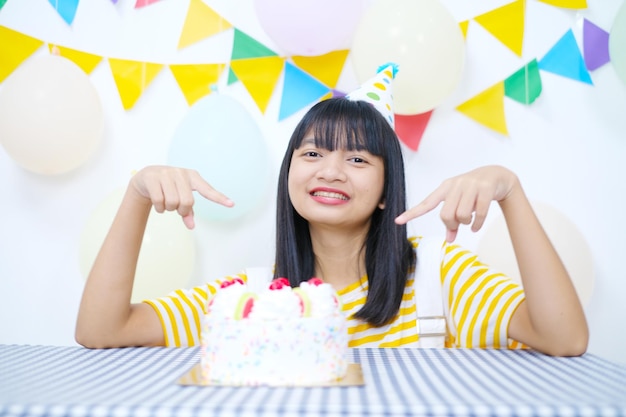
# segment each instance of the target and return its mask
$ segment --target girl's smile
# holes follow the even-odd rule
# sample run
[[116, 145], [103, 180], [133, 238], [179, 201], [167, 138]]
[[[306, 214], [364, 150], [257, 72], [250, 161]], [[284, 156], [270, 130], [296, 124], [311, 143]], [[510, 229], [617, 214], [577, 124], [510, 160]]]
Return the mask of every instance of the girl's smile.
[[340, 190], [324, 187], [318, 187], [312, 190], [310, 194], [313, 198], [316, 201], [323, 204], [336, 205], [344, 204], [350, 200], [350, 198], [347, 194]]

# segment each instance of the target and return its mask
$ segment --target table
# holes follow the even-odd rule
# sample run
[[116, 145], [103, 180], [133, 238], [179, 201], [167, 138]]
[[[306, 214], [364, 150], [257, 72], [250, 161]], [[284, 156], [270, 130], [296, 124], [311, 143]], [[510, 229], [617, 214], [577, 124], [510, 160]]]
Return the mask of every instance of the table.
[[575, 358], [555, 358], [529, 351], [442, 349], [351, 349], [351, 360], [362, 365], [365, 386], [320, 388], [218, 387], [182, 386], [176, 381], [199, 361], [199, 348], [138, 348], [91, 350], [79, 347], [0, 345], [0, 416], [148, 417], [157, 417], [306, 415], [369, 416], [455, 415], [464, 416], [604, 416], [611, 417], [626, 416], [626, 367], [590, 354]]

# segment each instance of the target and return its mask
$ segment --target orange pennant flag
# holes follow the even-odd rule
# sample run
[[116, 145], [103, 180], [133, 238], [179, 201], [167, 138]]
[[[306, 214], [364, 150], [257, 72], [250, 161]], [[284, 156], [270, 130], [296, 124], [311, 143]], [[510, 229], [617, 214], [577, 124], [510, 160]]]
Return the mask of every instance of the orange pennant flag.
[[233, 27], [231, 23], [224, 19], [201, 0], [190, 0], [186, 18], [181, 35], [179, 39], [178, 50], [202, 40]]
[[235, 60], [231, 61], [230, 65], [237, 78], [242, 82], [263, 114], [266, 112], [267, 106], [282, 72], [284, 67], [285, 57], [270, 56], [268, 57], [252, 58]]
[[163, 66], [162, 64], [149, 63], [136, 61], [109, 58], [109, 63], [124, 109], [127, 110], [131, 109], [147, 87], [161, 70]]
[[495, 131], [504, 135], [508, 135], [504, 110], [504, 105], [505, 89], [504, 82], [500, 82], [485, 90], [474, 97], [458, 106], [456, 109], [477, 122]]
[[90, 74], [97, 65], [104, 59], [100, 56], [52, 44], [48, 44], [51, 53], [57, 53], [61, 56], [65, 57], [73, 62], [83, 70], [86, 74]]
[[226, 66], [225, 64], [181, 64], [179, 65], [169, 65], [170, 68], [189, 105], [193, 105], [196, 101], [212, 92]]
[[539, 1], [556, 7], [574, 9], [583, 9], [587, 8], [587, 0], [539, 0]]
[[349, 52], [349, 50], [340, 50], [317, 56], [292, 56], [292, 59], [296, 66], [303, 70], [328, 87], [335, 88], [342, 72]]
[[0, 82], [4, 81], [10, 74], [38, 49], [45, 43], [45, 42], [0, 25]]
[[518, 0], [478, 16], [473, 19], [516, 54], [521, 57], [522, 55], [525, 20], [525, 0]]

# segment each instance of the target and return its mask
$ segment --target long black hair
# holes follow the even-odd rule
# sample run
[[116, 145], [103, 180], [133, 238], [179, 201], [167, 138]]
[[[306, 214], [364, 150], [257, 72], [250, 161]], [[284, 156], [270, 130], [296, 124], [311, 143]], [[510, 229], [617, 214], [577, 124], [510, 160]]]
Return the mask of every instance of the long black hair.
[[378, 110], [368, 103], [361, 101], [353, 101], [343, 98], [334, 98], [319, 102], [308, 111], [296, 127], [288, 144], [278, 178], [275, 277], [288, 277], [291, 285], [296, 286], [315, 275], [315, 259], [307, 221], [296, 212], [290, 200], [288, 189], [288, 176], [294, 151], [299, 148], [305, 135], [312, 131], [317, 146], [332, 151], [337, 149], [364, 150], [382, 158], [384, 163], [384, 186], [382, 198], [384, 209], [376, 208], [372, 216], [365, 244], [365, 260], [368, 283], [368, 295], [364, 305], [354, 316], [376, 326], [381, 326], [389, 322], [397, 315], [405, 288], [408, 272], [415, 264], [415, 255], [407, 236], [405, 226], [395, 224], [394, 219], [406, 209], [404, 165], [398, 138], [392, 128]]

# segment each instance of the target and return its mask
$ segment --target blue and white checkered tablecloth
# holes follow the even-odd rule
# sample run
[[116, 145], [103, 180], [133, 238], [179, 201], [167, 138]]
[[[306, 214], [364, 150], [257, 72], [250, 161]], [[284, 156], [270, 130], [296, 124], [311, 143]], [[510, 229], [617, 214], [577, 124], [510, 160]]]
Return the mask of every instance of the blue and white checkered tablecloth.
[[458, 415], [463, 416], [582, 416], [626, 417], [626, 366], [619, 365], [590, 354], [577, 358], [554, 358], [526, 351], [427, 349], [352, 349], [352, 360], [361, 364], [365, 386], [314, 388], [226, 387], [181, 386], [177, 380], [199, 361], [198, 348], [139, 348], [92, 350], [76, 347], [0, 345], [0, 416], [146, 417], [238, 416], [289, 416], [293, 415], [364, 416]]

